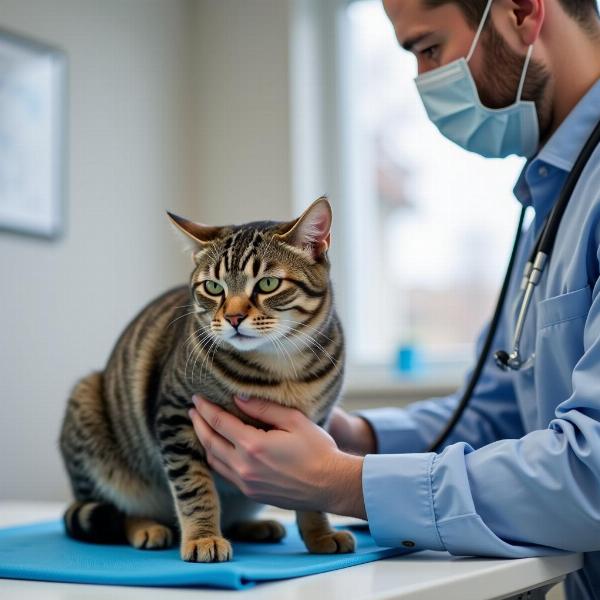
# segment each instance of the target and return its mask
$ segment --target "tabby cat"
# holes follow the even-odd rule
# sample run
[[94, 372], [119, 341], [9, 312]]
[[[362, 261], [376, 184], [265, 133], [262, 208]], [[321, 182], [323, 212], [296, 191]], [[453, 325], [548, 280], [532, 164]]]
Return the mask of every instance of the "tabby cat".
[[[59, 442], [75, 499], [64, 515], [66, 532], [75, 539], [99, 543], [128, 543], [139, 549], [159, 549], [171, 546], [178, 535], [182, 560], [196, 562], [227, 561], [233, 556], [229, 540], [277, 542], [286, 534], [281, 524], [272, 520], [253, 520], [260, 507], [210, 468], [187, 413], [195, 392], [255, 426], [267, 428], [239, 411], [233, 401], [233, 394], [258, 396], [298, 409], [315, 422], [323, 426], [339, 394], [343, 377], [344, 346], [342, 330], [334, 308], [327, 254], [330, 239], [331, 209], [326, 197], [316, 200], [298, 219], [290, 222], [255, 222], [239, 226], [208, 227], [168, 213], [173, 224], [191, 246], [194, 267], [189, 284], [168, 291], [145, 307], [125, 329], [113, 350], [104, 371], [91, 373], [76, 384], [69, 399]], [[297, 523], [306, 547], [314, 553], [353, 552], [355, 543], [350, 532], [333, 530], [322, 512], [297, 512]]]

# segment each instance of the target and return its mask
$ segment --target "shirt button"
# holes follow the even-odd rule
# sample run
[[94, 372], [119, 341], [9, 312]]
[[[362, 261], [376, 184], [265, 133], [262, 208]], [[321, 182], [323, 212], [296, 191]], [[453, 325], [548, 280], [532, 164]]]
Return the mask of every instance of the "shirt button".
[[415, 542], [410, 540], [406, 540], [402, 541], [402, 543], [403, 546], [411, 548], [415, 546]]
[[547, 167], [545, 166], [540, 166], [538, 170], [538, 173], [540, 177], [545, 177], [547, 176], [549, 172]]

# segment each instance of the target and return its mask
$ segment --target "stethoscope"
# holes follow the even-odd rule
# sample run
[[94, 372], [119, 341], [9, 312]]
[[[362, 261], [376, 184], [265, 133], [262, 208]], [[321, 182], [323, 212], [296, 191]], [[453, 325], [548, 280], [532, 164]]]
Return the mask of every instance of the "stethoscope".
[[[590, 157], [600, 142], [600, 121], [584, 145], [571, 170], [550, 213], [546, 218], [525, 266], [520, 288], [521, 303], [513, 335], [511, 351], [499, 350], [494, 353], [495, 363], [503, 370], [512, 370], [516, 371], [529, 368], [534, 364], [535, 354], [523, 360], [520, 350], [522, 333], [535, 288], [538, 284], [550, 259], [560, 223], [574, 189]], [[470, 399], [479, 379], [495, 336], [509, 286], [521, 236], [526, 207], [522, 208], [506, 273], [486, 338], [476, 364], [462, 396], [453, 414], [442, 431], [428, 449], [429, 452], [435, 451], [442, 445], [460, 418]]]

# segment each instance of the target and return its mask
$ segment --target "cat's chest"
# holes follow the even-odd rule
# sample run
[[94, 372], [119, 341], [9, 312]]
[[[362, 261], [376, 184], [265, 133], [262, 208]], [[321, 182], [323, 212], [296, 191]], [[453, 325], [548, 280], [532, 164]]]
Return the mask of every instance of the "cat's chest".
[[251, 419], [239, 409], [233, 396], [241, 396], [262, 398], [287, 407], [297, 409], [310, 419], [315, 421], [321, 413], [323, 406], [329, 403], [327, 398], [322, 395], [316, 386], [295, 381], [282, 380], [275, 386], [258, 389], [247, 386], [231, 387], [229, 395], [220, 395], [212, 398], [207, 396], [208, 400], [212, 401], [238, 417], [245, 422], [256, 425], [257, 422]]

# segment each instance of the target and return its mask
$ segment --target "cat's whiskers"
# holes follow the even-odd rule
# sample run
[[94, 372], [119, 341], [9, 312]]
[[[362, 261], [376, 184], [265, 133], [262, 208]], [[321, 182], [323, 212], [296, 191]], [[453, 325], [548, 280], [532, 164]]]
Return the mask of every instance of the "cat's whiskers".
[[[211, 331], [203, 333], [197, 344], [194, 346], [187, 359], [184, 374], [184, 378], [187, 378], [187, 372], [188, 364], [191, 358], [196, 352], [197, 348], [201, 353], [202, 348], [206, 345], [213, 335]], [[192, 374], [192, 384], [193, 382], [193, 372]]]
[[285, 347], [282, 341], [278, 339], [278, 343], [281, 345], [282, 349], [288, 357], [291, 365], [293, 369], [296, 381], [300, 379], [299, 378], [295, 363], [290, 353]]
[[329, 353], [324, 346], [319, 343], [313, 336], [298, 329], [291, 327], [288, 330], [293, 332], [297, 336], [302, 336], [306, 338], [314, 344], [327, 356], [334, 362], [339, 362], [333, 358]]
[[[276, 344], [276, 339], [272, 336], [268, 335], [264, 336], [272, 343], [275, 349], [278, 356], [280, 354], [280, 350], [278, 346]], [[285, 360], [285, 357], [281, 353], [283, 360]]]
[[[204, 363], [207, 363], [210, 354], [214, 347], [218, 344], [219, 340], [218, 336], [213, 335], [213, 337], [207, 349], [205, 348], [204, 356], [202, 360], [200, 371], [200, 382], [203, 378]], [[193, 375], [195, 367], [197, 363], [195, 360], [194, 365], [192, 372], [192, 382], [194, 379]]]
[[166, 328], [168, 329], [170, 326], [178, 320], [184, 317], [188, 316], [198, 311], [194, 310], [193, 310], [178, 317], [174, 319], [168, 324]]
[[[189, 364], [189, 360], [193, 357], [201, 353], [202, 349], [206, 347], [212, 338], [208, 337], [197, 346], [194, 349], [188, 358], [185, 369], [184, 375], [185, 379], [188, 379], [187, 372]], [[191, 381], [193, 384], [193, 371], [192, 373]], [[194, 365], [197, 358], [194, 358], [194, 362], [191, 364]]]
[[[212, 350], [218, 343], [218, 339], [215, 335], [211, 341], [210, 345], [208, 345], [208, 349], [205, 349], [204, 355], [202, 359], [202, 364], [201, 362], [199, 381], [202, 381], [203, 377], [204, 364], [208, 361], [208, 357], [209, 357]], [[192, 373], [192, 381], [194, 379]], [[192, 372], [193, 374], [194, 368]]]
[[318, 342], [310, 335], [303, 332], [292, 327], [290, 327], [289, 330], [294, 332], [294, 335], [299, 336], [303, 336], [305, 337], [317, 346], [318, 349], [329, 359], [333, 366], [339, 374], [341, 374], [336, 363], [340, 362], [333, 357], [332, 357], [330, 353]]
[[213, 363], [214, 365], [214, 359], [218, 350], [220, 346], [223, 342], [224, 341], [223, 339], [219, 339], [215, 348], [212, 354], [212, 359], [210, 359], [210, 366], [207, 362], [207, 369], [206, 373], [208, 374], [208, 373]]
[[[318, 360], [320, 359], [319, 355], [315, 351], [310, 344], [309, 344], [304, 340], [300, 338], [296, 338], [298, 342], [301, 342], [304, 346], [306, 348], [310, 350]], [[275, 331], [283, 334], [286, 340], [291, 343], [297, 348], [299, 352], [303, 352], [296, 344], [292, 336], [285, 336], [285, 332], [281, 329], [276, 328]]]
[[[292, 332], [296, 336], [303, 336], [307, 338], [321, 350], [333, 363], [338, 362], [327, 352], [326, 348], [322, 345], [310, 334], [303, 331], [299, 328], [289, 327], [288, 330]], [[314, 329], [321, 335], [331, 342], [335, 344], [335, 341], [319, 331], [320, 330]], [[291, 320], [288, 322], [292, 322]]]
[[[209, 336], [204, 339], [200, 348], [196, 348], [193, 353], [192, 370], [191, 374], [191, 378], [192, 386], [194, 383], [194, 375], [195, 369], [197, 362], [199, 356], [202, 356], [202, 350], [206, 351], [207, 346], [213, 343], [214, 337]], [[196, 353], [196, 349], [198, 350]]]
[[[299, 379], [297, 371], [293, 360], [288, 350], [284, 346], [281, 341], [281, 340], [271, 335], [267, 334], [267, 338], [271, 339], [275, 344], [278, 344], [282, 351], [287, 357], [291, 365], [294, 372], [295, 378], [297, 380]], [[282, 355], [282, 357], [285, 362], [285, 356]]]
[[[202, 379], [202, 373], [204, 365], [208, 358], [213, 347], [218, 343], [219, 339], [214, 335], [211, 343], [206, 352], [201, 364], [200, 373], [200, 382]], [[194, 372], [197, 361], [195, 361], [192, 370], [192, 384], [194, 380]]]
[[318, 334], [325, 338], [327, 340], [332, 342], [336, 341], [332, 339], [325, 335], [322, 331], [315, 327], [307, 324], [301, 321], [293, 320], [295, 319], [290, 319], [286, 317], [285, 321], [282, 322], [287, 323], [287, 322], [291, 323], [294, 323], [310, 329], [314, 331]]
[[194, 330], [186, 339], [183, 344], [185, 349], [185, 346], [191, 342], [190, 338], [191, 338], [201, 331], [204, 333], [205, 332], [209, 329], [207, 326], [201, 325], [199, 328]]

